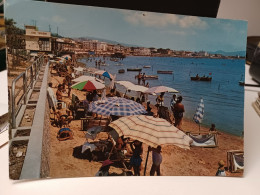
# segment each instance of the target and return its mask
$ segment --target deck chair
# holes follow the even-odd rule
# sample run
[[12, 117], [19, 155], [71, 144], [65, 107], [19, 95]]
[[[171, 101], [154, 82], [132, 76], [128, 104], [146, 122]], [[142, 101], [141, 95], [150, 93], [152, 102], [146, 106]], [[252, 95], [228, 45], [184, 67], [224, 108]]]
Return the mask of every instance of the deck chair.
[[166, 120], [172, 124], [173, 124], [173, 122], [170, 117], [170, 112], [168, 108], [164, 106], [160, 106], [158, 109], [158, 114], [159, 118], [162, 118]]
[[79, 119], [81, 120], [81, 127], [82, 131], [84, 131], [88, 130], [88, 129], [93, 127], [100, 126], [101, 126], [105, 131], [106, 129], [110, 123], [111, 122], [111, 118], [102, 116], [100, 117], [95, 117], [89, 116], [87, 117]]
[[79, 100], [78, 96], [77, 96], [74, 94], [72, 94], [72, 98], [70, 106], [70, 110], [72, 111], [74, 119], [77, 120], [81, 119], [79, 118], [84, 118], [85, 116], [86, 109], [84, 103], [84, 102]]
[[244, 168], [244, 152], [239, 150], [229, 150], [231, 151], [227, 151], [227, 166], [229, 170], [233, 173], [238, 172], [243, 172]]
[[217, 134], [199, 134], [201, 135], [195, 134], [190, 134], [188, 131], [187, 135], [194, 141], [191, 144], [192, 147], [198, 147], [213, 148], [218, 146]]

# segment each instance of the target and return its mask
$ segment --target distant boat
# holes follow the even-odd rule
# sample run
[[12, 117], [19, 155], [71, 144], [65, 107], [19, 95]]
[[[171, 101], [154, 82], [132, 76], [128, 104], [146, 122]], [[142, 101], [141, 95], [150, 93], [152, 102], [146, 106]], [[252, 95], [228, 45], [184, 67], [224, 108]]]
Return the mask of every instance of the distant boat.
[[143, 68], [151, 68], [151, 66], [143, 66]]
[[109, 66], [109, 64], [103, 63], [101, 63], [100, 66]]
[[115, 66], [123, 66], [124, 64], [120, 62], [118, 63], [116, 63]]
[[157, 80], [158, 78], [158, 76], [156, 75], [145, 75], [144, 79], [145, 77], [145, 80]]
[[167, 71], [159, 70], [158, 69], [157, 74], [172, 74], [174, 72], [172, 71]]
[[142, 68], [127, 68], [127, 71], [142, 71]]
[[[157, 80], [158, 78], [158, 76], [156, 75], [145, 75], [144, 78], [146, 80]], [[135, 78], [138, 78], [138, 75], [136, 75]]]
[[195, 76], [197, 77], [191, 77], [190, 76], [191, 80], [196, 81], [211, 81], [212, 79], [212, 77], [208, 77], [202, 76], [204, 77]]
[[124, 69], [120, 69], [119, 68], [118, 73], [125, 73], [125, 70]]

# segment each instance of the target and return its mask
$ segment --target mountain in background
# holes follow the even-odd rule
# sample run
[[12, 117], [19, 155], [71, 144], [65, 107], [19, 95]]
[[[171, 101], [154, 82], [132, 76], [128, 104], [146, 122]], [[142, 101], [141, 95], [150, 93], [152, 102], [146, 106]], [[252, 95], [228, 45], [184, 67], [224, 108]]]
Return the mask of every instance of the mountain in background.
[[245, 56], [246, 55], [246, 51], [238, 51], [230, 52], [226, 52], [222, 50], [219, 50], [214, 52], [209, 52], [207, 53], [214, 54], [220, 54], [224, 56]]

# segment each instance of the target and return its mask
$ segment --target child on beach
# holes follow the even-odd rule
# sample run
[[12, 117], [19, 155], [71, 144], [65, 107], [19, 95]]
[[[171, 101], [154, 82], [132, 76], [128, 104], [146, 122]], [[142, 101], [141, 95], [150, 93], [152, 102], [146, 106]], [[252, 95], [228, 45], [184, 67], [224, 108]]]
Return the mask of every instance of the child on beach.
[[218, 163], [219, 166], [217, 172], [216, 171], [216, 176], [226, 176], [225, 170], [224, 166], [225, 164], [223, 160], [220, 160]]
[[157, 146], [157, 148], [153, 148], [149, 146], [148, 149], [150, 151], [152, 151], [152, 159], [153, 163], [150, 171], [150, 176], [154, 176], [156, 171], [158, 177], [159, 176], [161, 175], [160, 170], [160, 165], [162, 161], [161, 148], [161, 146]]

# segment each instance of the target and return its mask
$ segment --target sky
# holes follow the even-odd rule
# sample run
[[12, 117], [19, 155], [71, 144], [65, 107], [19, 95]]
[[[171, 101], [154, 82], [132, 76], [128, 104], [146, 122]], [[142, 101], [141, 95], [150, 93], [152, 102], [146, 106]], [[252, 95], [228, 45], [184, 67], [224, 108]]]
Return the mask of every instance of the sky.
[[143, 47], [166, 48], [177, 50], [200, 51], [213, 51], [222, 50], [227, 52], [242, 51], [246, 51], [247, 26], [247, 22], [239, 20], [218, 19], [212, 18], [201, 17], [149, 12], [97, 7], [64, 4], [44, 2], [40, 2], [31, 0], [7, 0], [5, 7], [5, 17], [14, 19], [18, 27], [24, 28], [24, 25], [32, 25], [36, 23], [40, 31], [49, 31], [50, 28], [52, 33], [58, 33], [65, 37], [77, 38], [78, 37], [95, 37]]

